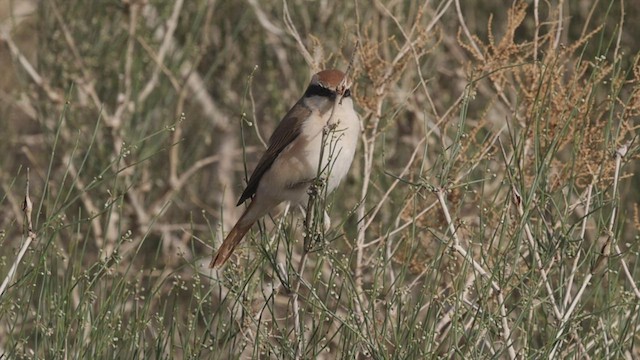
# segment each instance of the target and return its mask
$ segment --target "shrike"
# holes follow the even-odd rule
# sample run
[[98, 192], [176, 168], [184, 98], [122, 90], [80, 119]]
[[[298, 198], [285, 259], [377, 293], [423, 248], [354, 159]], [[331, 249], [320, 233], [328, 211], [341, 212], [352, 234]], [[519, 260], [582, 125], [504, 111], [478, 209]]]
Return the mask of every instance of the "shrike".
[[301, 99], [291, 108], [276, 128], [269, 140], [268, 147], [251, 175], [248, 183], [237, 204], [238, 206], [251, 197], [251, 202], [225, 239], [213, 258], [210, 267], [215, 268], [222, 266], [255, 222], [281, 203], [286, 201], [307, 206], [309, 188], [320, 174], [324, 179], [327, 192], [334, 190], [347, 173], [353, 160], [360, 131], [360, 122], [354, 108], [349, 88], [351, 84], [343, 72], [336, 70], [323, 70], [313, 76], [310, 83]]

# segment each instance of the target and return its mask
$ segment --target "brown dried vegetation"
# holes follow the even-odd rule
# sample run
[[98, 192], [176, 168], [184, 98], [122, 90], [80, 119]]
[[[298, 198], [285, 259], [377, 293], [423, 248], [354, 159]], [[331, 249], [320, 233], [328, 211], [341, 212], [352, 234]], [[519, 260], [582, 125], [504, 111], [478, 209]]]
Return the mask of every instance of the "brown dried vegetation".
[[[437, 357], [502, 358], [637, 357], [639, 284], [637, 142], [640, 111], [640, 64], [636, 39], [638, 12], [624, 2], [516, 2], [511, 9], [490, 1], [473, 7], [458, 1], [426, 2], [190, 1], [124, 1], [114, 4], [54, 1], [22, 2], [12, 12], [31, 4], [26, 16], [0, 19], [0, 59], [11, 75], [0, 82], [0, 122], [3, 132], [0, 184], [0, 273], [10, 286], [0, 291], [0, 349], [13, 357], [108, 356], [117, 348], [121, 357], [228, 358], [422, 358]], [[225, 271], [211, 272], [205, 268], [212, 250], [239, 215], [234, 203], [277, 121], [298, 98], [311, 73], [322, 67], [349, 68], [363, 125], [362, 141], [349, 178], [327, 202], [333, 225], [309, 254], [302, 251], [303, 221], [296, 208], [278, 212], [254, 230]], [[33, 234], [22, 227], [25, 168], [30, 168], [30, 195], [35, 205]], [[33, 239], [24, 258], [17, 255], [26, 238]]]

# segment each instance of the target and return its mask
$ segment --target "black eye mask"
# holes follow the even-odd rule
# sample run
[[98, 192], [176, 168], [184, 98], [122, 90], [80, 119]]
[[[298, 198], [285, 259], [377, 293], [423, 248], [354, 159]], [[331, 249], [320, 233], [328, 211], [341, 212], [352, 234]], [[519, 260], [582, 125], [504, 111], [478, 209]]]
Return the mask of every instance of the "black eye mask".
[[313, 84], [315, 85], [310, 85], [307, 89], [304, 95], [306, 97], [318, 96], [330, 98], [335, 98], [336, 94], [335, 91], [326, 88], [319, 85]]

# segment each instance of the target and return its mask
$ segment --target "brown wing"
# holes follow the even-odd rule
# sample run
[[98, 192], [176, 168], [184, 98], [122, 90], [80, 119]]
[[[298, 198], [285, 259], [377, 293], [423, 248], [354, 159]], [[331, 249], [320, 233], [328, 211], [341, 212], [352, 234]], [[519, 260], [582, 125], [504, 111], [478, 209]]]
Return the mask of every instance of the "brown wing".
[[302, 120], [310, 116], [311, 110], [303, 104], [301, 99], [285, 116], [274, 131], [269, 140], [269, 145], [266, 151], [261, 158], [251, 176], [248, 183], [237, 204], [240, 205], [256, 193], [260, 180], [265, 173], [271, 166], [281, 152], [300, 134], [301, 128]]

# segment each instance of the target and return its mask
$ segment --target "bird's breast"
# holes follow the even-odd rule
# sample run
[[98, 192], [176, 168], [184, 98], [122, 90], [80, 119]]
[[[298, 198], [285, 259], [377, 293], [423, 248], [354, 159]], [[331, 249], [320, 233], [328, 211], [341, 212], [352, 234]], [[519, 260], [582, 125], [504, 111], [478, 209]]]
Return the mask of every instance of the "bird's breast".
[[[345, 98], [342, 105], [336, 106], [334, 111], [330, 110], [326, 113], [317, 117], [321, 120], [311, 126], [315, 128], [307, 134], [313, 134], [308, 147], [308, 152], [315, 162], [314, 171], [318, 174], [318, 164], [321, 164], [321, 169], [322, 174], [327, 180], [328, 191], [330, 192], [335, 189], [347, 174], [353, 160], [360, 131], [360, 123], [357, 115], [353, 108], [351, 100]], [[319, 160], [322, 155], [322, 161]]]
[[[360, 124], [349, 98], [348, 106], [338, 105], [331, 116], [331, 110], [322, 114], [315, 111], [302, 123], [300, 135], [281, 152], [271, 167], [261, 179], [259, 193], [273, 198], [279, 201], [306, 202], [308, 187], [319, 174], [327, 180], [326, 184], [328, 192], [333, 191], [347, 174], [353, 160], [360, 131]], [[323, 132], [328, 124], [330, 129], [323, 138]]]

